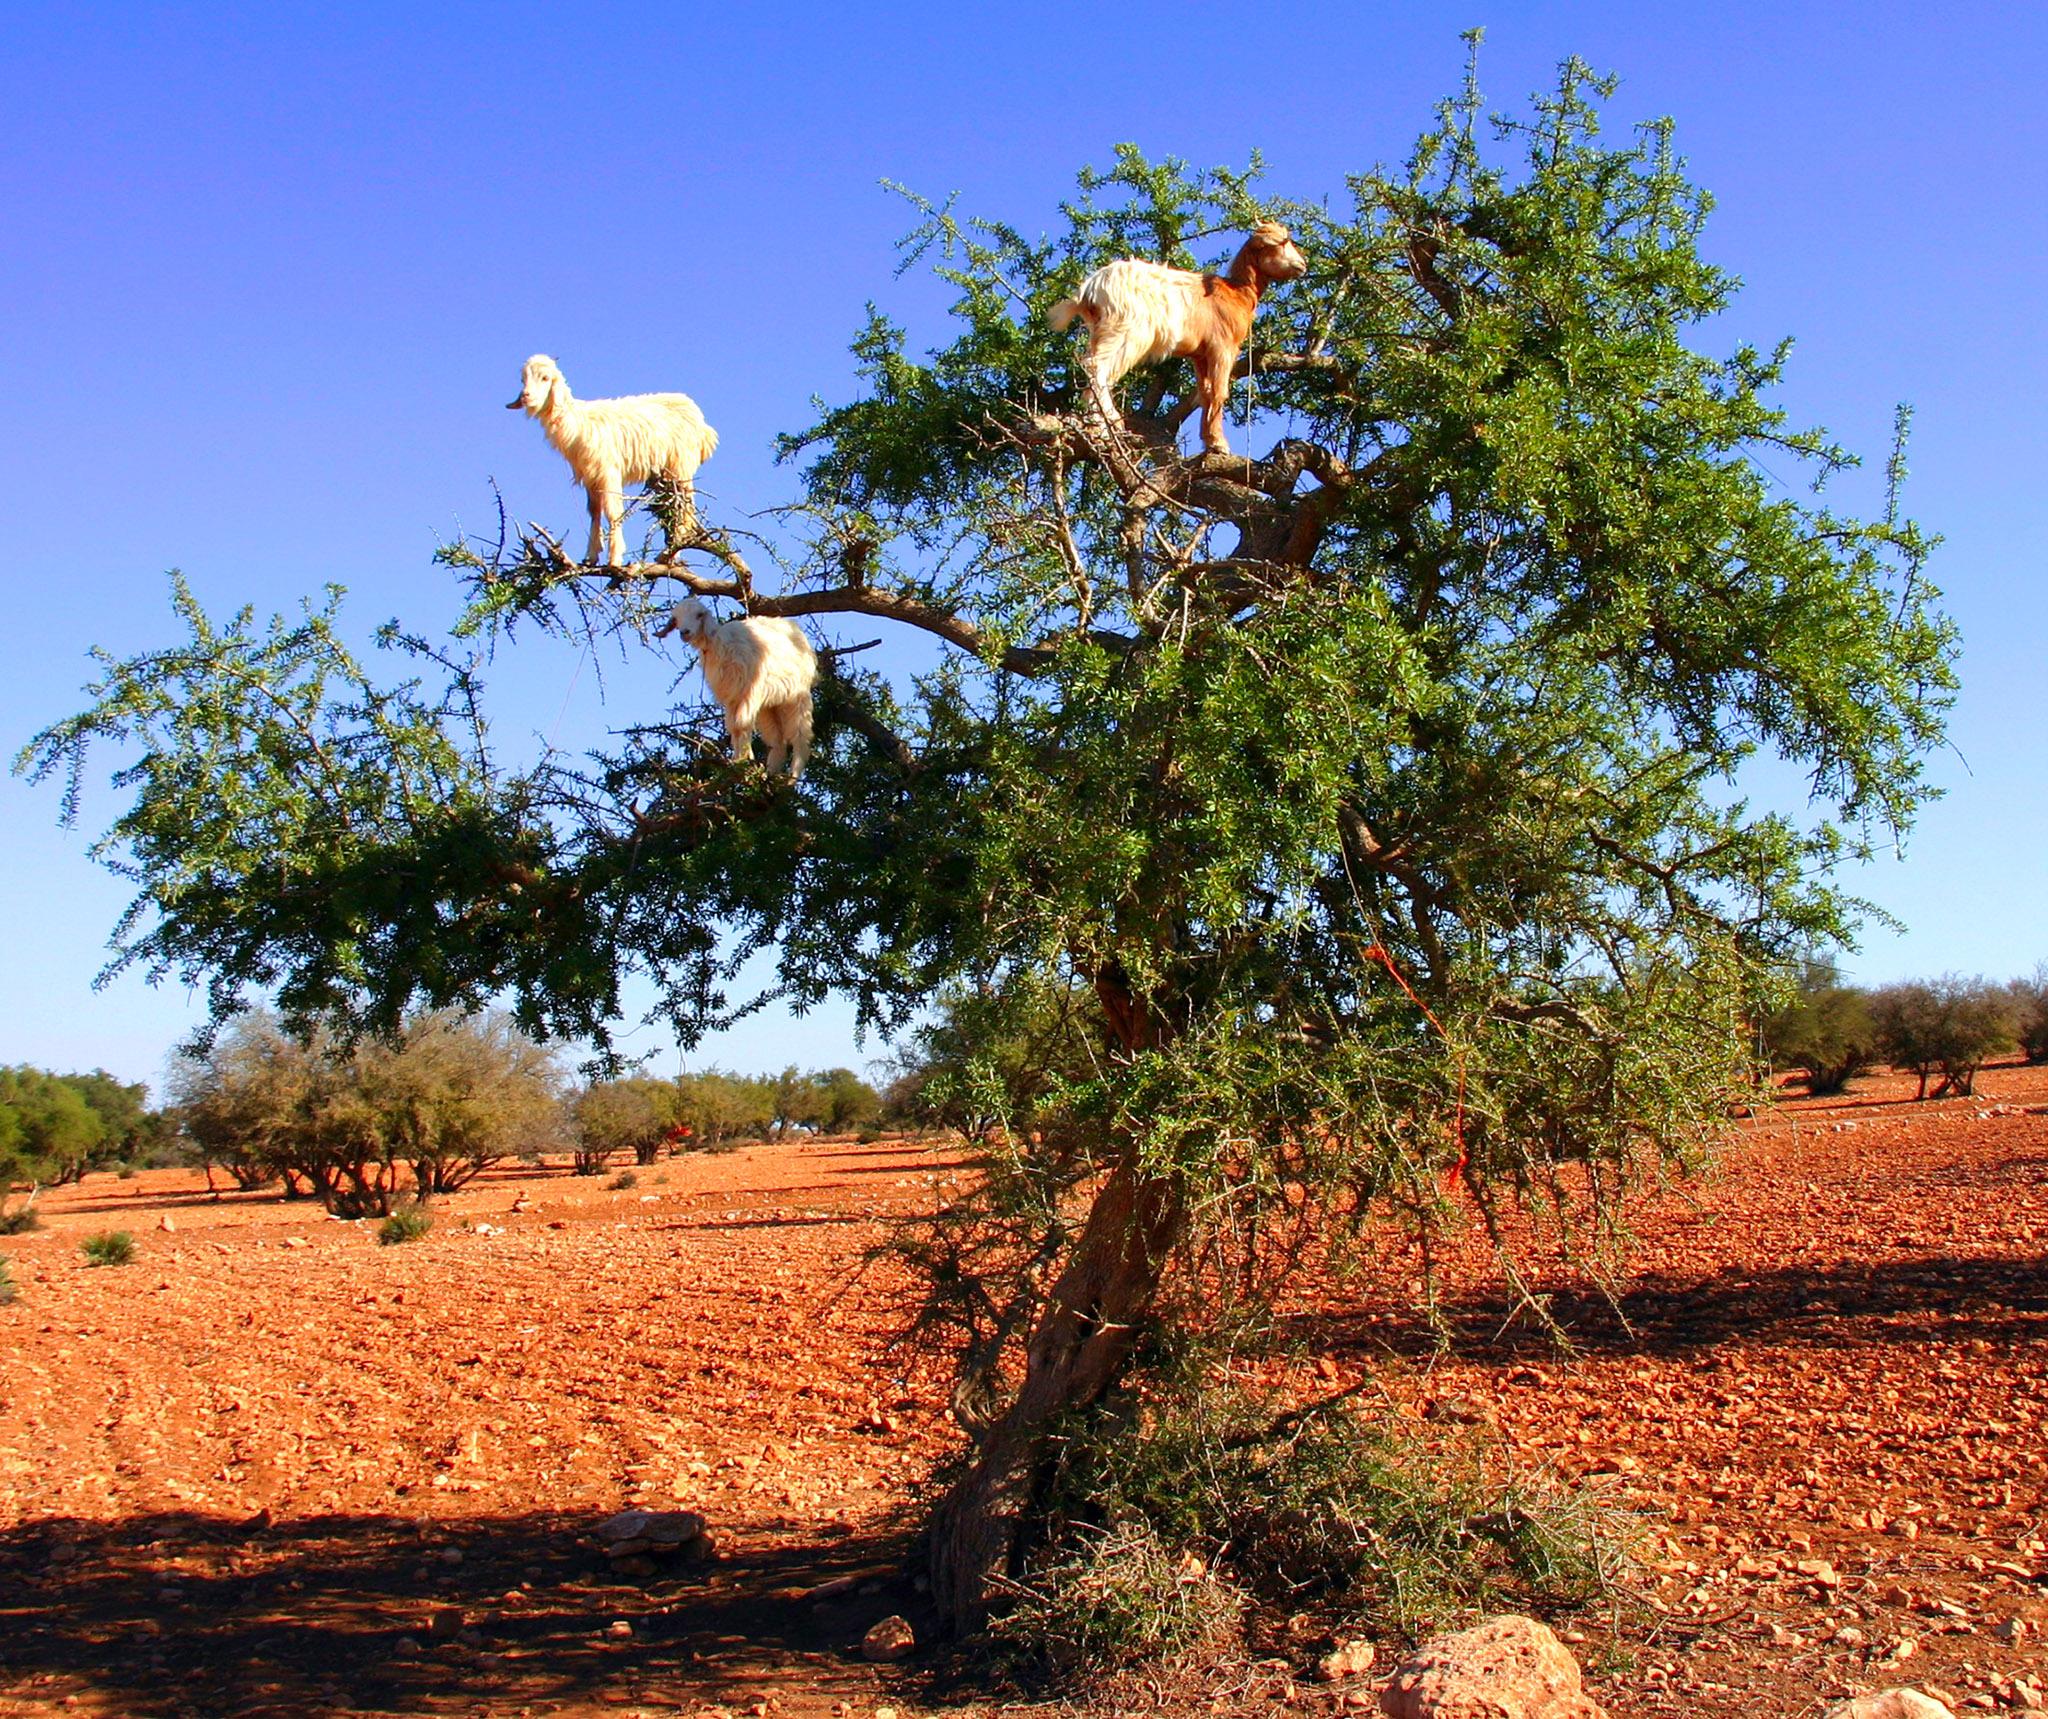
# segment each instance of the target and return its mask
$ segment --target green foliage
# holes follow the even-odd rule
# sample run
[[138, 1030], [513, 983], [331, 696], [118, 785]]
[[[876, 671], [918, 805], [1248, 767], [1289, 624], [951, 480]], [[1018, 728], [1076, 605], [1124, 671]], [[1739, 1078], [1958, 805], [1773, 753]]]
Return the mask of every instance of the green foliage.
[[2013, 981], [2008, 988], [2015, 1037], [2028, 1062], [2036, 1064], [2048, 1061], [2048, 962], [2038, 966], [2031, 977]]
[[75, 1182], [109, 1154], [109, 1127], [78, 1085], [70, 1079], [26, 1066], [0, 1067], [0, 1207], [13, 1185]]
[[1014, 1588], [1006, 1610], [994, 1621], [991, 1633], [1023, 1667], [1067, 1678], [1182, 1654], [1212, 1643], [1235, 1623], [1242, 1608], [1242, 1596], [1211, 1573], [1199, 1557], [1174, 1551], [1143, 1521], [1124, 1521], [1106, 1527], [1076, 1529], [1053, 1554], [1041, 1558]]
[[80, 1250], [90, 1265], [96, 1267], [122, 1266], [131, 1262], [135, 1254], [135, 1243], [132, 1235], [125, 1231], [108, 1231], [94, 1234], [80, 1243]]
[[877, 1120], [881, 1113], [881, 1097], [873, 1086], [849, 1069], [833, 1068], [811, 1076], [816, 1093], [816, 1125], [822, 1133], [833, 1135], [856, 1131]]
[[349, 1217], [388, 1213], [408, 1178], [417, 1196], [455, 1191], [500, 1158], [552, 1141], [557, 1121], [556, 1073], [551, 1055], [500, 1014], [468, 1018], [434, 1014], [412, 1021], [396, 1044], [367, 1039], [350, 1046], [327, 1033], [296, 1039], [273, 1017], [258, 1012], [238, 1020], [207, 1049], [187, 1055], [173, 1073], [178, 1123], [209, 1161], [225, 1164], [244, 1187], [281, 1177], [310, 1185], [330, 1211]]
[[[2014, 1001], [2009, 988], [1992, 985], [1983, 979], [1948, 975], [1932, 981], [1903, 982], [1874, 991], [1869, 1004], [1878, 1053], [1895, 1069], [1910, 1070], [1918, 1076], [1917, 1099], [1971, 1094], [1976, 1073], [1991, 1056], [2012, 1048], [2015, 1041]], [[1930, 1095], [1928, 1083], [1937, 1071], [1942, 1076]]]
[[1877, 1056], [1877, 1034], [1865, 992], [1842, 984], [1832, 962], [1812, 957], [1802, 964], [1792, 997], [1764, 1018], [1762, 1033], [1765, 1049], [1774, 1068], [1794, 1067], [1802, 1070], [1807, 1091], [1815, 1096], [1840, 1094], [1852, 1078], [1869, 1070]]
[[31, 1232], [42, 1228], [41, 1219], [32, 1204], [25, 1203], [11, 1210], [0, 1210], [0, 1235], [15, 1235]]
[[1286, 1414], [1231, 1389], [1182, 1385], [1112, 1402], [1064, 1438], [1055, 1498], [1052, 1559], [1066, 1558], [1071, 1528], [1082, 1529], [1081, 1546], [1100, 1524], [1139, 1523], [1173, 1558], [1215, 1568], [1260, 1602], [1289, 1612], [1306, 1608], [1412, 1638], [1473, 1607], [1552, 1608], [1586, 1604], [1608, 1592], [1628, 1562], [1635, 1533], [1629, 1519], [1582, 1494], [1517, 1471], [1507, 1455], [1457, 1428], [1367, 1418], [1340, 1403]]
[[678, 1116], [691, 1131], [687, 1144], [698, 1149], [717, 1151], [727, 1149], [745, 1139], [765, 1137], [775, 1120], [776, 1083], [771, 1079], [748, 1077], [713, 1068], [680, 1076], [676, 1081]]
[[423, 1204], [415, 1202], [397, 1207], [386, 1216], [379, 1225], [376, 1233], [379, 1244], [383, 1246], [399, 1245], [422, 1238], [430, 1231], [433, 1225], [432, 1215]]
[[774, 1135], [780, 1140], [794, 1127], [826, 1134], [844, 1134], [875, 1120], [881, 1114], [881, 1098], [874, 1088], [848, 1068], [802, 1072], [792, 1065], [771, 1079]]
[[11, 1263], [4, 1255], [0, 1255], [0, 1306], [13, 1304], [18, 1298], [18, 1287], [14, 1277]]
[[569, 1107], [578, 1173], [596, 1173], [619, 1151], [631, 1152], [637, 1164], [654, 1163], [681, 1115], [680, 1098], [674, 1083], [640, 1078], [593, 1083], [575, 1096]]

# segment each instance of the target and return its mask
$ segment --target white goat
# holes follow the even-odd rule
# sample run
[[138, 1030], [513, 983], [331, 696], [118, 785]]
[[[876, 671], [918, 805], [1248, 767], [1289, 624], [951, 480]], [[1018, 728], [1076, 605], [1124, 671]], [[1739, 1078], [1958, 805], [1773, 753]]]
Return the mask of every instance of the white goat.
[[606, 530], [609, 535], [607, 565], [623, 564], [623, 484], [664, 478], [675, 485], [685, 506], [694, 512], [692, 479], [703, 461], [714, 453], [719, 440], [692, 399], [676, 392], [583, 401], [575, 399], [553, 358], [536, 354], [524, 364], [520, 394], [506, 409], [522, 409], [540, 421], [549, 441], [568, 461], [576, 479], [586, 490], [590, 523], [587, 560], [594, 564], [606, 555]]
[[1111, 390], [1135, 366], [1177, 355], [1192, 358], [1202, 407], [1202, 440], [1207, 450], [1228, 453], [1222, 418], [1236, 358], [1245, 341], [1265, 286], [1302, 277], [1308, 266], [1286, 227], [1270, 220], [1257, 225], [1223, 276], [1200, 274], [1141, 259], [1121, 259], [1097, 269], [1083, 281], [1074, 298], [1061, 301], [1048, 313], [1052, 328], [1063, 332], [1078, 317], [1087, 324], [1091, 341], [1084, 365], [1095, 404], [1108, 422], [1117, 422]]
[[675, 604], [655, 637], [676, 634], [699, 651], [708, 687], [724, 710], [736, 760], [751, 760], [753, 735], [757, 727], [768, 746], [766, 768], [773, 773], [787, 756], [793, 778], [801, 775], [811, 747], [817, 657], [807, 637], [792, 620], [770, 617], [743, 617], [720, 623], [702, 603], [691, 597]]

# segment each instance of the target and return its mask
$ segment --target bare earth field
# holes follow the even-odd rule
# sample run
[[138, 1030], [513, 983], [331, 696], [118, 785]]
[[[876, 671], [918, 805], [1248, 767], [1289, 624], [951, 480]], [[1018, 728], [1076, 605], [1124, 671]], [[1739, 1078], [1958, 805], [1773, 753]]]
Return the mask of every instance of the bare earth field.
[[[404, 1247], [270, 1194], [209, 1195], [197, 1174], [97, 1175], [42, 1202], [45, 1230], [0, 1241], [22, 1291], [0, 1314], [0, 1715], [603, 1714], [919, 1715], [943, 1705], [916, 1664], [880, 1671], [859, 1658], [862, 1631], [892, 1610], [924, 1622], [903, 1565], [916, 1479], [950, 1446], [940, 1378], [894, 1347], [900, 1284], [862, 1257], [891, 1219], [929, 1207], [952, 1168], [945, 1154], [911, 1143], [804, 1142], [642, 1168], [635, 1189], [518, 1166], [439, 1203], [433, 1233]], [[1649, 1520], [1648, 1611], [1614, 1637], [1601, 1617], [1570, 1630], [1599, 1697], [1613, 1715], [1808, 1715], [1844, 1692], [1910, 1682], [1982, 1711], [2025, 1707], [2048, 1664], [2048, 1070], [1997, 1067], [1972, 1099], [1912, 1104], [1910, 1080], [1868, 1080], [1846, 1100], [1792, 1103], [1754, 1125], [1717, 1174], [1646, 1202], [1617, 1308], [1564, 1271], [1547, 1280], [1576, 1352], [1512, 1326], [1497, 1291], [1469, 1272], [1450, 1309], [1469, 1342], [1439, 1359], [1416, 1326], [1407, 1261], [1302, 1311], [1319, 1381], [1337, 1387], [1377, 1370], [1404, 1411], [1492, 1420], [1523, 1457], [1606, 1488]], [[595, 1551], [595, 1525], [628, 1504], [702, 1511], [717, 1542], [714, 1558], [626, 1582]], [[1322, 1641], [1244, 1670], [1214, 1710], [1320, 1712], [1372, 1704], [1370, 1682], [1334, 1688], [1302, 1680]], [[139, 1243], [130, 1266], [89, 1268], [78, 1241], [119, 1227]], [[953, 1681], [947, 1710], [1014, 1711]]]

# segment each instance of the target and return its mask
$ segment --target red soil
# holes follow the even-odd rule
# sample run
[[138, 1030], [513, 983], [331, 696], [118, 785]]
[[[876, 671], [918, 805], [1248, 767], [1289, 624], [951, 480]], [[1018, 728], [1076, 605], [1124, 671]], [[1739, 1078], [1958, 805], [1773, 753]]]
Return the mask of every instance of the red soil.
[[[818, 1142], [680, 1159], [639, 1171], [635, 1189], [520, 1168], [438, 1203], [434, 1232], [403, 1247], [270, 1194], [209, 1195], [189, 1172], [96, 1177], [44, 1200], [45, 1230], [3, 1240], [21, 1295], [0, 1312], [0, 1714], [602, 1713], [919, 1711], [915, 1683], [860, 1662], [861, 1632], [889, 1610], [923, 1621], [903, 1564], [912, 1484], [949, 1445], [942, 1379], [890, 1344], [902, 1317], [891, 1267], [862, 1262], [891, 1219], [929, 1208], [950, 1161], [915, 1145]], [[1912, 1105], [1910, 1081], [1868, 1081], [1847, 1101], [1793, 1103], [1749, 1129], [1718, 1173], [1646, 1203], [1616, 1309], [1566, 1273], [1551, 1282], [1576, 1355], [1501, 1324], [1507, 1306], [1477, 1281], [1454, 1292], [1451, 1316], [1477, 1343], [1436, 1360], [1393, 1284], [1360, 1285], [1305, 1318], [1336, 1386], [1374, 1369], [1406, 1405], [1472, 1400], [1526, 1457], [1585, 1477], [1650, 1515], [1658, 1623], [1615, 1646], [1596, 1619], [1573, 1631], [1600, 1698], [1615, 1715], [1812, 1714], [1839, 1692], [1912, 1681], [1994, 1709], [2025, 1704], [2027, 1675], [2048, 1683], [2048, 1071], [1993, 1068], [1974, 1099]], [[627, 1584], [588, 1543], [596, 1522], [630, 1502], [703, 1511], [719, 1543], [716, 1560]], [[1371, 1695], [1312, 1686], [1276, 1662], [1233, 1682], [1232, 1711], [1327, 1710]], [[76, 1244], [114, 1227], [137, 1236], [134, 1264], [92, 1269]]]

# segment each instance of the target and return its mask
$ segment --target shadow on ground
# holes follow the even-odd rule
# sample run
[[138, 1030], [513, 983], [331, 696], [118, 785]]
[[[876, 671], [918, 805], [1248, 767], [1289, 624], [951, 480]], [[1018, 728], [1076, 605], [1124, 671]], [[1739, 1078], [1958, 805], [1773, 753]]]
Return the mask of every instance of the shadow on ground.
[[[1931, 1330], [1950, 1324], [1966, 1325], [1968, 1337], [1996, 1342], [2048, 1344], [2048, 1259], [1920, 1256], [1894, 1263], [1799, 1265], [1686, 1280], [1647, 1275], [1612, 1301], [1590, 1290], [1562, 1290], [1550, 1295], [1549, 1312], [1571, 1347], [1585, 1354], [1625, 1351], [1677, 1357], [1735, 1343], [1842, 1345], [1927, 1341]], [[1494, 1292], [1446, 1303], [1438, 1310], [1459, 1352], [1500, 1360], [1556, 1355], [1558, 1343], [1533, 1315]], [[1438, 1346], [1437, 1333], [1416, 1318], [1391, 1323], [1369, 1315], [1308, 1315], [1294, 1323], [1295, 1334], [1313, 1347], [1335, 1351], [1422, 1353]]]
[[[903, 1539], [847, 1537], [753, 1553], [743, 1550], [626, 1584], [587, 1543], [591, 1520], [547, 1515], [424, 1523], [381, 1517], [324, 1517], [277, 1524], [164, 1513], [114, 1523], [49, 1517], [0, 1536], [0, 1712], [56, 1710], [72, 1694], [83, 1711], [155, 1716], [551, 1711], [588, 1705], [748, 1706], [774, 1697], [785, 1716], [827, 1711], [834, 1700], [874, 1699], [878, 1674], [857, 1651], [867, 1626], [894, 1610], [925, 1626], [904, 1575]], [[821, 1602], [810, 1591], [840, 1576], [849, 1592]]]

